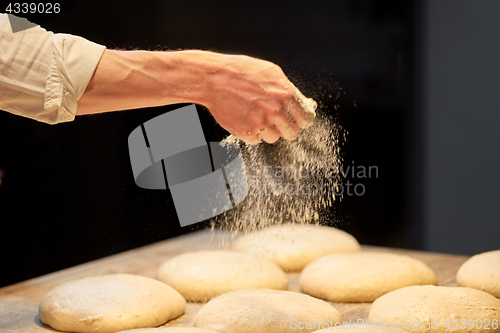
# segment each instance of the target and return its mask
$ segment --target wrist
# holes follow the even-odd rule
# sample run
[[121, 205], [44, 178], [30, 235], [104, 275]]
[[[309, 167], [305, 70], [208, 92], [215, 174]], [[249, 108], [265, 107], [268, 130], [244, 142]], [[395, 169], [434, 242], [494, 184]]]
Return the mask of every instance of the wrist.
[[159, 81], [163, 84], [162, 91], [166, 104], [177, 103], [193, 103], [203, 105], [209, 105], [211, 78], [216, 70], [217, 64], [215, 53], [204, 51], [191, 50], [189, 51], [183, 51], [165, 52], [161, 54], [165, 76]]

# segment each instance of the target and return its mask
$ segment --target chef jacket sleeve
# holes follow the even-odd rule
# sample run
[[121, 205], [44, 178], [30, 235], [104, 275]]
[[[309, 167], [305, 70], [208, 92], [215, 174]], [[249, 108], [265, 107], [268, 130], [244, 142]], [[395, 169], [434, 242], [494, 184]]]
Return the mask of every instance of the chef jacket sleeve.
[[37, 26], [13, 33], [9, 19], [22, 21], [16, 21], [16, 28], [23, 24], [31, 25], [27, 20], [0, 13], [0, 109], [49, 124], [55, 124], [74, 120], [77, 108], [77, 102], [84, 92], [95, 70], [106, 47], [94, 43], [80, 37], [66, 34], [55, 34]]

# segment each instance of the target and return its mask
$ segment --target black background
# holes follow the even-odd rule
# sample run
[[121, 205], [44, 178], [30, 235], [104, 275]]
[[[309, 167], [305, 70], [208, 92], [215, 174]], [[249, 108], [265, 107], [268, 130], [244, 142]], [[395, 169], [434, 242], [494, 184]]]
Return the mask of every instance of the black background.
[[[53, 32], [75, 34], [111, 48], [157, 50], [204, 49], [228, 53], [246, 54], [276, 62], [305, 95], [315, 98], [323, 111], [332, 114], [348, 135], [341, 149], [345, 165], [378, 166], [378, 178], [350, 180], [363, 183], [367, 192], [362, 196], [346, 196], [331, 209], [337, 226], [353, 234], [361, 243], [399, 247], [421, 248], [421, 228], [416, 195], [419, 186], [415, 157], [418, 151], [415, 138], [418, 133], [418, 114], [414, 103], [415, 62], [414, 52], [418, 37], [414, 28], [418, 12], [412, 2], [367, 0], [347, 1], [244, 1], [159, 0], [128, 3], [116, 1], [81, 1], [62, 15], [43, 23], [43, 27]], [[169, 191], [149, 191], [135, 187], [128, 156], [127, 137], [133, 129], [148, 119], [180, 106], [180, 105], [78, 117], [74, 122], [52, 126], [0, 112], [0, 166], [4, 174], [0, 192], [0, 214], [2, 267], [0, 287], [84, 262], [203, 228], [209, 223], [180, 228]], [[199, 109], [207, 140], [221, 140], [227, 133], [217, 125], [207, 110]]]

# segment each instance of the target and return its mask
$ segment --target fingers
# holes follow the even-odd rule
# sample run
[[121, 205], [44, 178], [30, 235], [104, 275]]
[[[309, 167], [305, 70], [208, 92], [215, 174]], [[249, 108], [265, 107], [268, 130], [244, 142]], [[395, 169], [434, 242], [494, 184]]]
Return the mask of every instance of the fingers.
[[280, 135], [284, 138], [288, 140], [294, 140], [298, 136], [300, 132], [300, 128], [292, 117], [286, 110], [283, 109], [279, 111], [279, 116], [274, 116], [271, 122], [276, 128]]
[[313, 99], [305, 97], [290, 81], [288, 88], [289, 92], [294, 98], [288, 100], [285, 107], [290, 114], [293, 118], [300, 128], [304, 129], [310, 127], [313, 123], [316, 115], [317, 103]]
[[257, 109], [247, 118], [247, 122], [244, 126], [245, 130], [241, 131], [242, 135], [241, 138], [246, 142], [252, 144], [256, 144], [263, 140], [264, 141], [270, 144], [276, 142], [281, 137], [291, 140], [295, 139], [298, 135], [300, 130], [290, 115], [283, 109], [279, 110], [278, 108], [263, 104]]
[[251, 128], [243, 124], [241, 124], [239, 128], [240, 129], [239, 131], [234, 129], [229, 130], [230, 133], [235, 137], [243, 141], [248, 144], [253, 145], [255, 145], [261, 142], [262, 138], [259, 132], [255, 130], [249, 129]]
[[273, 125], [268, 124], [267, 127], [263, 127], [259, 128], [259, 130], [254, 132], [250, 131], [241, 133], [231, 133], [235, 136], [247, 143], [253, 145], [255, 145], [263, 141], [270, 144], [275, 143], [282, 136], [277, 128]]
[[216, 75], [210, 75], [210, 91], [204, 105], [210, 110], [219, 123], [236, 137], [250, 144], [256, 144], [262, 141], [269, 143], [274, 143], [282, 137], [288, 140], [294, 140], [299, 134], [301, 129], [309, 128], [313, 123], [316, 115], [317, 104], [313, 99], [305, 97], [288, 79], [280, 67], [269, 62], [248, 57], [231, 57], [223, 56], [224, 70], [216, 71]]
[[285, 82], [284, 91], [277, 95], [277, 103], [281, 107], [277, 110], [268, 112], [268, 121], [274, 125], [281, 136], [288, 140], [294, 140], [300, 133], [300, 129], [306, 129], [312, 125], [316, 116], [317, 103], [313, 99], [305, 97], [290, 81], [281, 80], [281, 82]]
[[280, 137], [280, 133], [276, 127], [276, 126], [273, 125], [266, 128], [260, 128], [259, 130], [262, 140], [270, 144], [271, 144], [277, 141]]
[[317, 105], [315, 101], [304, 96], [297, 90], [294, 96], [288, 98], [287, 102], [283, 102], [282, 106], [279, 110], [273, 109], [271, 112], [270, 109], [266, 112], [261, 109], [256, 109], [251, 117], [245, 119], [246, 123], [240, 123], [239, 131], [228, 130], [235, 136], [249, 144], [254, 145], [264, 141], [270, 144], [275, 143], [281, 137], [288, 140], [293, 140], [297, 138], [300, 133], [301, 128], [304, 129], [309, 127], [313, 124], [316, 114], [315, 112]]
[[248, 123], [244, 124], [245, 129], [238, 132], [232, 132], [232, 134], [249, 144], [255, 145], [262, 141], [272, 144], [276, 142], [281, 137], [288, 140], [293, 140], [297, 138], [300, 133], [300, 128], [307, 128], [312, 125], [315, 115], [316, 103], [314, 100], [307, 98], [298, 92], [300, 95], [288, 97], [286, 102], [281, 101], [282, 108], [278, 108], [268, 109], [267, 113], [261, 110], [256, 110], [252, 117], [247, 119]]

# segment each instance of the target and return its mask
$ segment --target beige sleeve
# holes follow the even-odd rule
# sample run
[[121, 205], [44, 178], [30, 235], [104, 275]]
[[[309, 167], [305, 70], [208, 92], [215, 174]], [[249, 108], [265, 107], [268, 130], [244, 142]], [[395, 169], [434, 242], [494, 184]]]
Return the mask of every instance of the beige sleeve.
[[10, 25], [9, 18], [6, 14], [0, 14], [0, 109], [19, 115], [50, 124], [55, 124], [74, 120], [77, 108], [77, 102], [84, 92], [93, 74], [106, 47], [94, 43], [80, 37], [64, 34], [54, 34], [38, 26], [25, 30], [13, 33]]

